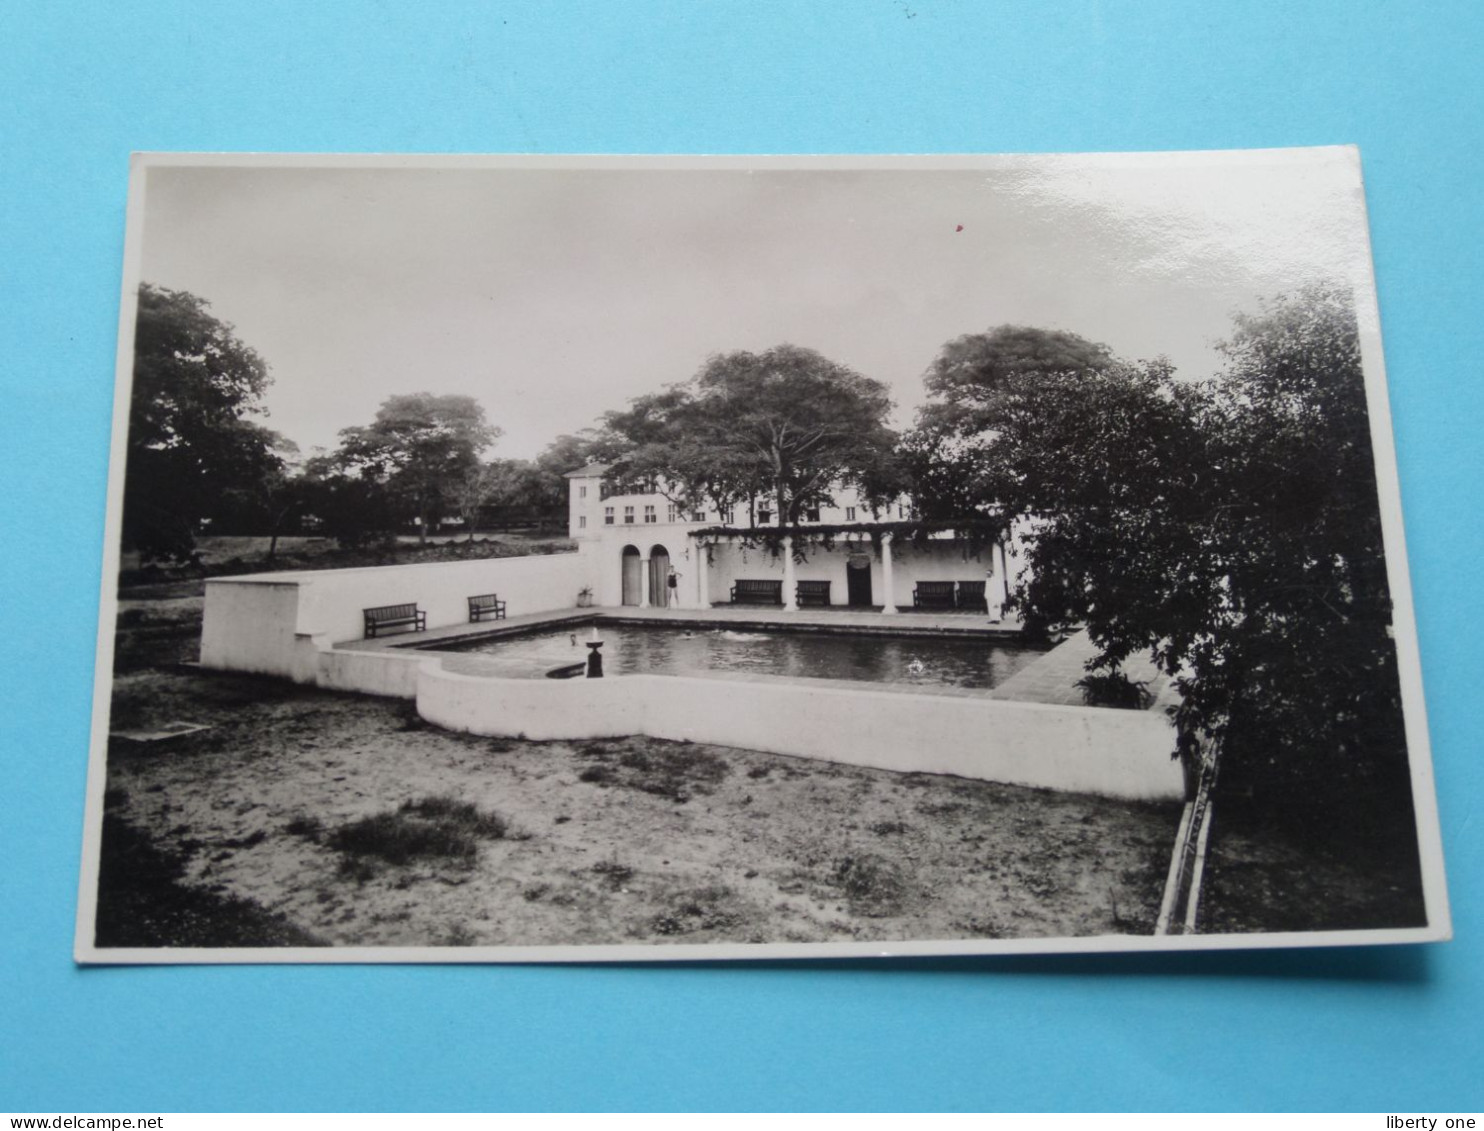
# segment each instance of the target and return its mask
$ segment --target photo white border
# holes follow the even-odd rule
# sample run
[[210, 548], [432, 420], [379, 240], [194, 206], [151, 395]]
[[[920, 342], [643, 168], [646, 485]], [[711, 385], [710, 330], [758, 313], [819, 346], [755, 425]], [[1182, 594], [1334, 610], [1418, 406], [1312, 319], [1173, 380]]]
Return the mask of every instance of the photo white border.
[[[1351, 145], [1301, 148], [1123, 153], [888, 155], [535, 155], [212, 153], [136, 153], [131, 155], [90, 747], [74, 957], [81, 964], [380, 964], [690, 962], [1181, 952], [1385, 945], [1446, 941], [1452, 937], [1441, 837], [1381, 336], [1369, 227], [1363, 195], [1359, 150]], [[117, 610], [124, 476], [147, 175], [151, 168], [177, 167], [468, 170], [852, 170], [991, 171], [1027, 160], [1163, 166], [1331, 161], [1344, 158], [1354, 165], [1365, 233], [1365, 270], [1353, 279], [1390, 593], [1427, 925], [1411, 928], [1207, 935], [1053, 937], [1016, 939], [904, 940], [878, 943], [640, 944], [473, 947], [98, 948], [94, 942]]]

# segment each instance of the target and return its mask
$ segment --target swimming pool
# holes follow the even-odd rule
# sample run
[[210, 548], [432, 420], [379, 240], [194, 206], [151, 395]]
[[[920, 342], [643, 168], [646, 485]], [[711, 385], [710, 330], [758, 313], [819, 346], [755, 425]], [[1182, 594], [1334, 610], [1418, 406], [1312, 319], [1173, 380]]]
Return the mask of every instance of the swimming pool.
[[[1043, 653], [1040, 649], [984, 637], [949, 637], [737, 630], [714, 626], [689, 628], [603, 622], [599, 627], [606, 675], [643, 674], [687, 675], [698, 671], [731, 672], [776, 676], [893, 683], [934, 687], [993, 688]], [[439, 651], [473, 652], [556, 667], [585, 661], [591, 625], [570, 626], [520, 636], [438, 644]]]

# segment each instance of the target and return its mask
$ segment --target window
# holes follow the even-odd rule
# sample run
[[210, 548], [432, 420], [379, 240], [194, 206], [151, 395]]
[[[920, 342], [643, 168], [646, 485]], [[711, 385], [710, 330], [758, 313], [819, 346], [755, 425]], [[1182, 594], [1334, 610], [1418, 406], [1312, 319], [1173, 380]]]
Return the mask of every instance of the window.
[[677, 509], [673, 504], [667, 508], [667, 522], [672, 524], [677, 522]]
[[654, 505], [645, 505], [644, 510], [644, 522], [647, 524], [652, 524], [657, 522], [656, 509]]
[[812, 522], [819, 522], [821, 519], [821, 512], [819, 508], [808, 508], [805, 512], [806, 520]]
[[729, 525], [734, 522], [734, 511], [729, 509], [720, 513], [720, 519], [723, 524]]
[[633, 524], [635, 521], [635, 512], [633, 504], [624, 506], [624, 524]]
[[846, 521], [856, 521], [856, 507], [846, 507]]
[[767, 509], [759, 509], [757, 512], [757, 520], [759, 524], [765, 525], [770, 524], [773, 516], [772, 511]]
[[905, 505], [899, 505], [898, 510], [898, 515], [899, 519], [907, 519], [907, 510]]
[[605, 524], [610, 525], [615, 524], [615, 510], [613, 506], [608, 506], [604, 508], [604, 516]]
[[587, 524], [587, 516], [583, 515], [584, 516], [579, 516], [579, 528], [586, 528]]
[[701, 510], [697, 510], [692, 513], [691, 517], [691, 521], [696, 522], [705, 522], [705, 512]]
[[579, 487], [578, 491], [580, 499], [587, 499], [588, 490], [587, 486], [584, 485]]

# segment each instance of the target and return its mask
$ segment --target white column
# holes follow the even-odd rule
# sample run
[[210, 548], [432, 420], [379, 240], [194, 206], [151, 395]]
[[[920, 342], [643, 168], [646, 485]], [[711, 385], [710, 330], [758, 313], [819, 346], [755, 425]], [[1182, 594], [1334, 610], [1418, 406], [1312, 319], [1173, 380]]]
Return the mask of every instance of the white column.
[[784, 536], [783, 541], [784, 568], [783, 591], [783, 609], [787, 612], [797, 612], [795, 566], [792, 550], [793, 541], [791, 536]]
[[646, 555], [641, 557], [641, 593], [640, 608], [651, 608], [650, 561], [650, 557]]
[[883, 614], [894, 614], [898, 611], [894, 602], [894, 587], [892, 550], [893, 534], [887, 533], [882, 536], [882, 567], [884, 595], [884, 606], [882, 610]]
[[1003, 606], [1008, 597], [1007, 563], [1003, 543], [996, 541], [991, 551], [991, 571], [986, 586], [986, 597], [989, 620], [997, 624], [1003, 617]]
[[694, 541], [694, 553], [696, 584], [696, 608], [705, 609], [710, 607], [708, 588], [708, 548], [699, 538]]

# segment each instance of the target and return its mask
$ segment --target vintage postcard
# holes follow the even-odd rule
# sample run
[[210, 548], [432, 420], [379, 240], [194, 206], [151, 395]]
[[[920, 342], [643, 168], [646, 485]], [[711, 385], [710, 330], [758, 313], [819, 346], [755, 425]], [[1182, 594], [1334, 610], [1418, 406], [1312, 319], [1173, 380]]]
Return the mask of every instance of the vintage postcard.
[[94, 728], [76, 952], [80, 962], [589, 961], [1160, 950], [1417, 942], [1451, 935], [1358, 152], [1327, 148], [1210, 153], [910, 157], [136, 156], [130, 186]]

